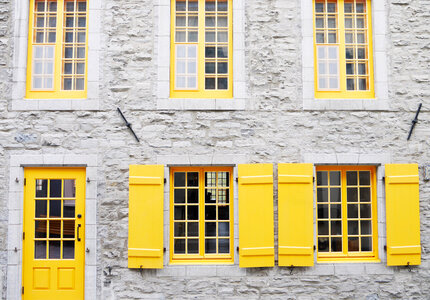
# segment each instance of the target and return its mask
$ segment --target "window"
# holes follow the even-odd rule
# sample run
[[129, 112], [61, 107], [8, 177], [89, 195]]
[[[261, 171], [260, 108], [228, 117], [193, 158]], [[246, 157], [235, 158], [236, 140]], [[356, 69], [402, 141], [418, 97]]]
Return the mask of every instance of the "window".
[[193, 260], [208, 263], [233, 262], [233, 207], [231, 198], [232, 168], [222, 168], [209, 167], [205, 168], [171, 168], [171, 180], [170, 225], [171, 239], [170, 254], [171, 262], [179, 262], [189, 263]]
[[318, 166], [317, 171], [317, 241], [318, 261], [353, 260], [377, 259], [377, 231], [376, 186], [375, 167], [355, 166]]
[[86, 98], [87, 48], [87, 13], [88, 9], [86, 0], [32, 0], [30, 4], [29, 37], [27, 72], [27, 98], [49, 99], [62, 98]]
[[172, 26], [171, 33], [171, 64], [170, 93], [172, 98], [232, 98], [232, 75], [233, 71], [232, 58], [232, 0], [172, 0], [171, 5]]
[[373, 59], [371, 17], [371, 0], [314, 0], [314, 34], [315, 68], [315, 98], [345, 98], [349, 99], [366, 98], [374, 98]]

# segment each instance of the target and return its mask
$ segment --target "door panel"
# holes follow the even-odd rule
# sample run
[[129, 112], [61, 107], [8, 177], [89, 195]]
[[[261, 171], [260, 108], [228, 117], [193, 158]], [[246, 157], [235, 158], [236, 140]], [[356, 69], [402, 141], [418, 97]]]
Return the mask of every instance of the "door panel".
[[85, 218], [85, 169], [81, 168], [25, 168], [26, 187], [24, 191], [24, 230], [25, 234], [23, 256], [23, 284], [24, 288], [23, 299], [59, 299], [64, 300], [71, 299], [75, 300], [84, 298], [84, 280]]

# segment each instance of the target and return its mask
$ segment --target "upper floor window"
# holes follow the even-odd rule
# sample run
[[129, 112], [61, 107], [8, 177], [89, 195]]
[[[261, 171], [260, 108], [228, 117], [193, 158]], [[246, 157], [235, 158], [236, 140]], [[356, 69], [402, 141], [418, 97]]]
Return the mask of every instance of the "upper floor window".
[[171, 168], [171, 175], [171, 207], [171, 260], [178, 262], [183, 261], [232, 262], [233, 258], [233, 217], [232, 190], [232, 168], [208, 167], [206, 168]]
[[314, 40], [315, 62], [315, 98], [334, 98], [355, 99], [374, 98], [373, 58], [371, 16], [371, 0], [314, 0]]
[[88, 26], [87, 18], [88, 6], [86, 0], [32, 0], [30, 4], [29, 37], [27, 67], [27, 74], [26, 97], [42, 99], [65, 98], [85, 98], [87, 89], [86, 79], [87, 69], [87, 30]]
[[356, 260], [377, 258], [377, 227], [376, 186], [375, 167], [369, 166], [318, 166], [317, 171], [317, 237], [318, 261], [329, 261], [346, 259], [351, 260]]
[[171, 5], [171, 51], [170, 94], [171, 98], [232, 98], [233, 77], [232, 52], [232, 0], [172, 0]]

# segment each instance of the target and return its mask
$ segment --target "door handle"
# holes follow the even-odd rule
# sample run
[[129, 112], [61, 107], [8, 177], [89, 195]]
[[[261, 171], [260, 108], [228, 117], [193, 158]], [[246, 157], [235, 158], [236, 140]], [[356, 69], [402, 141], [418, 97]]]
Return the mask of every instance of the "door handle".
[[77, 241], [80, 242], [81, 240], [80, 236], [80, 232], [81, 224], [78, 224], [77, 231]]

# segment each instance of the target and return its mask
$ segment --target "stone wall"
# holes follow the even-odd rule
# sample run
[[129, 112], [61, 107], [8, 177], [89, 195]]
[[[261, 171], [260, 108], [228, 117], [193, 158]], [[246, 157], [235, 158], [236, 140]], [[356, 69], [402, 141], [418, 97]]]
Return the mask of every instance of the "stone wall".
[[[245, 0], [247, 104], [248, 109], [240, 111], [195, 111], [157, 110], [156, 76], [157, 68], [154, 53], [158, 46], [153, 42], [157, 31], [153, 6], [158, 1], [142, 0], [103, 0], [101, 15], [100, 100], [102, 109], [95, 111], [12, 111], [8, 105], [11, 98], [14, 25], [12, 21], [14, 1], [0, 0], [0, 166], [0, 184], [5, 189], [0, 195], [0, 280], [2, 298], [6, 300], [8, 200], [6, 190], [9, 183], [9, 157], [13, 154], [97, 154], [99, 159], [97, 207], [97, 294], [99, 299], [335, 299], [429, 299], [430, 292], [430, 184], [422, 180], [423, 166], [430, 163], [430, 71], [430, 2], [426, 0], [391, 0], [387, 6], [388, 20], [377, 20], [387, 23], [389, 91], [391, 109], [382, 111], [303, 111], [301, 79], [302, 65], [300, 0]], [[422, 265], [414, 268], [387, 268], [384, 263], [368, 264], [320, 264], [311, 268], [282, 268], [242, 269], [236, 266], [169, 266], [162, 270], [131, 270], [127, 268], [128, 204], [128, 168], [130, 164], [155, 164], [158, 156], [181, 155], [246, 155], [248, 162], [275, 163], [292, 162], [302, 162], [306, 153], [390, 154], [393, 163], [419, 163], [420, 175]], [[422, 101], [423, 107], [419, 122], [410, 141], [406, 139], [416, 109]], [[115, 110], [121, 108], [142, 141], [136, 142]]]

